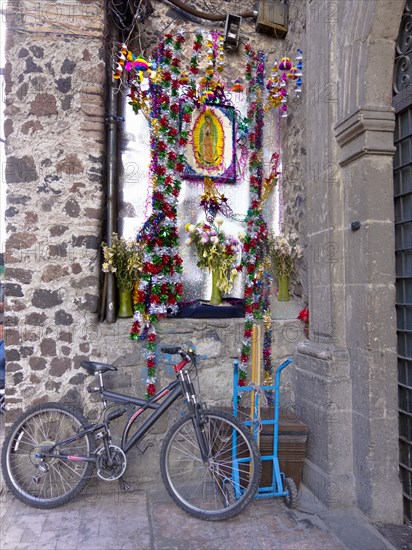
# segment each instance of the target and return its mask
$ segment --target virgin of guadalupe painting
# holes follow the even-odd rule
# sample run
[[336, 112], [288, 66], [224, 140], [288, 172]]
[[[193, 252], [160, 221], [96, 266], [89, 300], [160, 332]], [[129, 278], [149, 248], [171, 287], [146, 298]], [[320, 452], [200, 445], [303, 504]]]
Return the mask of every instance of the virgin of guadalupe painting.
[[190, 136], [186, 150], [186, 159], [184, 177], [191, 179], [202, 179], [207, 176], [215, 180], [228, 183], [236, 181], [236, 169], [234, 139], [235, 130], [234, 125], [235, 114], [233, 107], [207, 104], [203, 109], [195, 109], [192, 116]]

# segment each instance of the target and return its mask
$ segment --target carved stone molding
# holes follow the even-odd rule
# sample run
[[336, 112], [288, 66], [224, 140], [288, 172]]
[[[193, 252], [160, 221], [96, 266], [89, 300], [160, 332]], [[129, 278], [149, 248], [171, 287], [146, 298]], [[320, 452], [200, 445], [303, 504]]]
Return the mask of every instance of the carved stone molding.
[[395, 116], [393, 107], [365, 107], [359, 109], [335, 127], [335, 136], [337, 141], [341, 148], [339, 165], [344, 166], [361, 157], [367, 155], [393, 155], [395, 151], [393, 143], [393, 135], [395, 123]]

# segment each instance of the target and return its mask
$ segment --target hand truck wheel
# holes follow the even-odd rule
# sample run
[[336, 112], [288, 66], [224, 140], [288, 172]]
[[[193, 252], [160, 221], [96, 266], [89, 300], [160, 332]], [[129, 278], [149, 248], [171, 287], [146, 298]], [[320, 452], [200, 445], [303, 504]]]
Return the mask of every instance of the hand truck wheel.
[[298, 497], [298, 493], [296, 485], [293, 479], [291, 478], [285, 478], [284, 483], [284, 488], [288, 493], [287, 495], [283, 497], [285, 503], [288, 508], [296, 508], [297, 504]]

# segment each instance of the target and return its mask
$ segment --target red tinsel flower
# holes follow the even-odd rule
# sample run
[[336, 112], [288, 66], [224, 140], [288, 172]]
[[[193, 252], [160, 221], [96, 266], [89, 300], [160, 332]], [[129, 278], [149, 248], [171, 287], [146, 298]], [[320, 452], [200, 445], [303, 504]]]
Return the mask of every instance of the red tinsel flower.
[[177, 114], [179, 111], [179, 105], [176, 103], [175, 103], [171, 105], [170, 109], [172, 112]]
[[174, 256], [174, 261], [176, 265], [179, 265], [183, 263], [183, 261], [181, 257], [177, 255]]
[[[246, 379], [239, 379], [238, 382], [238, 386], [242, 387], [245, 386], [246, 386]], [[241, 360], [243, 361], [241, 362], [246, 362], [247, 360], [246, 358], [246, 361]]]
[[183, 290], [183, 285], [180, 283], [176, 283], [175, 286], [175, 292], [180, 295], [182, 294]]
[[172, 61], [172, 66], [177, 67], [179, 66], [180, 62], [181, 61], [177, 58], [174, 58]]
[[173, 294], [169, 294], [168, 296], [168, 300], [170, 304], [175, 304], [176, 302], [176, 298]]
[[307, 308], [303, 308], [299, 313], [297, 317], [298, 319], [302, 320], [306, 323], [310, 322], [309, 321], [309, 309]]
[[252, 329], [246, 329], [244, 332], [244, 337], [247, 338], [251, 337], [252, 335]]
[[172, 51], [167, 49], [167, 50], [164, 51], [164, 54], [165, 58], [170, 59], [172, 58]]
[[176, 171], [180, 173], [182, 173], [184, 170], [185, 165], [182, 163], [177, 163], [176, 166]]
[[169, 132], [169, 136], [174, 137], [178, 134], [178, 131], [174, 128], [170, 128], [168, 134]]
[[251, 204], [251, 208], [254, 209], [259, 208], [260, 204], [258, 200], [253, 200]]
[[172, 89], [178, 89], [179, 87], [179, 80], [173, 80], [172, 83]]
[[171, 79], [171, 73], [169, 71], [165, 71], [164, 73], [163, 71], [163, 80], [166, 81], [170, 81]]
[[147, 359], [147, 368], [154, 368], [156, 366], [156, 362], [154, 357], [151, 357]]
[[167, 185], [171, 185], [173, 182], [173, 180], [171, 176], [169, 175], [167, 176], [166, 176], [165, 180], [165, 184]]
[[251, 297], [253, 293], [253, 288], [248, 286], [246, 287], [245, 288], [244, 296], [247, 297]]
[[250, 305], [246, 305], [245, 308], [245, 313], [252, 313], [253, 311], [252, 306]]
[[191, 117], [190, 113], [185, 113], [182, 118], [184, 122], [189, 123], [191, 121]]
[[255, 265], [253, 264], [249, 264], [247, 267], [247, 272], [250, 273], [254, 272], [255, 270]]
[[196, 52], [199, 52], [200, 51], [202, 47], [202, 43], [197, 41], [196, 41], [193, 46], [193, 50]]
[[148, 335], [147, 339], [149, 342], [153, 342], [156, 341], [156, 334], [154, 333], [152, 333]]
[[172, 194], [173, 196], [178, 197], [180, 192], [178, 189], [173, 189]]
[[174, 151], [170, 151], [168, 154], [169, 161], [170, 160], [175, 161], [177, 157], [176, 153]]
[[163, 264], [168, 264], [170, 261], [170, 257], [168, 255], [164, 254], [162, 257], [162, 260]]
[[[157, 149], [160, 151], [165, 151], [167, 146], [166, 147], [166, 143], [162, 141], [159, 141], [157, 144]], [[161, 118], [160, 123], [162, 123], [163, 118], [162, 120]], [[166, 125], [167, 123], [167, 119], [165, 119], [166, 121]]]
[[245, 354], [242, 354], [241, 357], [241, 362], [244, 363], [248, 361], [249, 359], [249, 355]]
[[140, 330], [140, 323], [138, 321], [134, 321], [130, 329], [130, 334], [139, 334]]
[[150, 297], [150, 302], [153, 304], [159, 304], [160, 302], [160, 298], [159, 296], [155, 294], [151, 294]]
[[150, 396], [155, 395], [156, 392], [156, 388], [154, 384], [148, 384], [147, 387], [147, 394]]
[[197, 75], [199, 73], [199, 69], [197, 67], [193, 66], [190, 67], [190, 71], [193, 75]]

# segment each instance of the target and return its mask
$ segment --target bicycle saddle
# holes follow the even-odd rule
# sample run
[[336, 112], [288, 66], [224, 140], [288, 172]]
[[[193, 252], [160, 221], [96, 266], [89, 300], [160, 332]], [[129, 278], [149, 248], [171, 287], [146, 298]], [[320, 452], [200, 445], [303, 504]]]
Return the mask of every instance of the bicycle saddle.
[[82, 368], [86, 369], [89, 373], [94, 375], [99, 373], [103, 373], [107, 371], [117, 371], [117, 368], [111, 365], [97, 362], [87, 361], [82, 361], [80, 364]]

